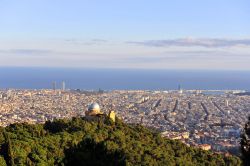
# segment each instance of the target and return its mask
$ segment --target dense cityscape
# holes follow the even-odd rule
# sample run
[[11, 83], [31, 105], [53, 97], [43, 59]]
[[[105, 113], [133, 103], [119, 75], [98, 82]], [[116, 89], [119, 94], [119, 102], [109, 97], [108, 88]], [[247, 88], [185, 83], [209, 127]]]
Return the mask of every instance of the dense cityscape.
[[212, 150], [216, 152], [228, 152], [232, 154], [239, 154], [239, 149], [240, 135], [245, 124], [250, 110], [250, 96], [245, 95], [241, 96], [236, 94], [242, 91], [230, 90], [225, 91], [221, 90], [212, 91], [190, 90], [182, 90], [180, 87], [179, 90], [159, 91], [129, 91], [123, 90], [105, 91], [101, 90], [97, 91], [69, 90], [65, 90], [65, 83], [63, 83], [62, 90], [55, 89], [32, 90], [9, 89], [0, 91], [0, 126], [6, 126], [13, 123], [20, 123], [25, 122], [33, 124], [38, 123], [43, 123], [48, 120], [54, 121], [54, 119], [69, 118], [79, 116], [84, 116], [89, 104], [95, 102], [99, 104], [103, 112], [115, 111], [117, 117], [129, 124], [140, 124], [149, 128], [160, 131], [163, 137], [180, 140], [189, 146], [195, 146], [205, 150]]

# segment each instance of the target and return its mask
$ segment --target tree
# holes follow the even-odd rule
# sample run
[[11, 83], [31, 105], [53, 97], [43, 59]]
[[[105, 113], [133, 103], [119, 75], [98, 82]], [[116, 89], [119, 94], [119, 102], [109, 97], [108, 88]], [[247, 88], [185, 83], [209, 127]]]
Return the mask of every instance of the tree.
[[244, 131], [241, 137], [241, 147], [243, 158], [244, 165], [250, 165], [250, 116], [248, 119], [248, 122], [245, 124]]
[[7, 166], [6, 161], [5, 161], [3, 156], [0, 156], [0, 165], [3, 166]]
[[[79, 118], [57, 120], [43, 124], [30, 125], [28, 124], [14, 124], [0, 130], [0, 165], [26, 165], [30, 166], [35, 165], [110, 165], [180, 165], [242, 165], [238, 157], [229, 157], [216, 154], [187, 146], [181, 142], [162, 138], [157, 131], [152, 131], [140, 125], [127, 125], [117, 118], [115, 123], [108, 118], [104, 116], [95, 121], [88, 121], [83, 118]], [[246, 132], [246, 139], [249, 135], [249, 132]], [[248, 124], [248, 129], [250, 124]]]

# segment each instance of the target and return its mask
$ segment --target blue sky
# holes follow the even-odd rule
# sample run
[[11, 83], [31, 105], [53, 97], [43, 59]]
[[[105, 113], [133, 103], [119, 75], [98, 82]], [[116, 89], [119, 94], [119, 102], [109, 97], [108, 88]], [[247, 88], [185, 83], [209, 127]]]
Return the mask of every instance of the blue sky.
[[189, 69], [221, 69], [225, 70], [230, 69], [250, 70], [250, 47], [250, 1], [246, 0], [206, 0], [202, 1], [198, 0], [178, 0], [172, 1], [160, 0], [54, 0], [0, 0], [0, 66], [28, 66], [51, 67], [85, 67], [118, 68]]

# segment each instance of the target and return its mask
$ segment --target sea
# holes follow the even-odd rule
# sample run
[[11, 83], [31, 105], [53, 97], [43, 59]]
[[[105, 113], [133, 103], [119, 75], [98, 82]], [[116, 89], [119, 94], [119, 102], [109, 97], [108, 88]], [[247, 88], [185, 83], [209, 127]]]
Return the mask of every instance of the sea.
[[52, 89], [53, 82], [56, 82], [57, 88], [61, 88], [62, 83], [64, 80], [67, 89], [97, 90], [99, 89], [106, 90], [173, 90], [178, 89], [179, 85], [183, 89], [212, 90], [235, 90], [233, 89], [250, 91], [250, 71], [232, 71], [198, 70], [160, 70], [138, 69], [101, 69], [79, 68], [52, 68], [30, 67], [0, 67], [0, 89]]

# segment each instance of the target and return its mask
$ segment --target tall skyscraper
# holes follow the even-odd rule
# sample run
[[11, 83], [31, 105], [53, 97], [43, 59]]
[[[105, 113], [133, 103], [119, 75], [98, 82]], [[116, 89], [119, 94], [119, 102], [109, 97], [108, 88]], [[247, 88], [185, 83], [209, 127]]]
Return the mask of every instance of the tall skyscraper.
[[65, 81], [62, 82], [62, 88], [61, 86], [62, 91], [65, 91], [66, 85], [65, 86]]
[[180, 84], [178, 86], [178, 90], [181, 95], [183, 92], [183, 91]]
[[56, 82], [54, 82], [56, 81], [52, 82], [52, 89], [55, 90], [56, 90]]
[[179, 83], [178, 88], [179, 92], [181, 89], [181, 85]]

